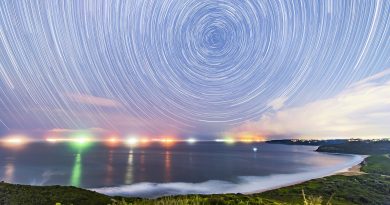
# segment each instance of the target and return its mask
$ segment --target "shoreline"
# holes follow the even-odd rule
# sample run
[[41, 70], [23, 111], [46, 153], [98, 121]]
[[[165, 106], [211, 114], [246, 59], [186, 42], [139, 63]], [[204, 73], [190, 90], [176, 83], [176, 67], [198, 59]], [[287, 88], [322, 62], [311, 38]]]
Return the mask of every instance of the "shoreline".
[[248, 195], [251, 194], [256, 194], [277, 189], [291, 186], [303, 183], [314, 179], [318, 179], [326, 177], [335, 175], [354, 176], [364, 174], [364, 172], [360, 172], [361, 164], [369, 155], [352, 155], [356, 157], [361, 157], [360, 161], [354, 161], [351, 166], [345, 167], [341, 169], [335, 171], [321, 176], [310, 178], [283, 184], [284, 185], [277, 186], [270, 188], [259, 189], [259, 190], [253, 192], [243, 193]]
[[88, 189], [89, 190], [104, 194], [111, 196], [142, 197], [140, 198], [156, 198], [164, 196], [198, 194], [225, 194], [232, 193], [253, 194], [273, 190], [298, 184], [315, 179], [343, 173], [352, 168], [362, 163], [367, 156], [368, 155], [354, 155], [346, 154], [352, 157], [350, 160], [340, 165], [328, 168], [308, 171], [292, 174], [278, 174], [266, 176], [238, 176], [239, 182], [235, 183], [225, 181], [211, 180], [198, 183], [185, 183], [181, 182], [163, 183], [150, 183], [146, 182], [129, 185], [126, 185], [114, 187], [107, 187]]
[[[112, 196], [106, 195], [80, 188], [69, 186], [36, 186], [15, 184], [11, 184], [4, 182], [0, 182], [0, 191], [3, 195], [0, 200], [7, 201], [11, 204], [24, 204], [28, 205], [39, 204], [55, 204], [59, 203], [64, 204], [111, 204], [114, 202], [124, 202], [118, 204], [153, 204], [157, 203], [172, 204], [178, 202], [181, 204], [188, 204], [189, 202], [207, 204], [214, 204], [219, 201], [223, 202], [226, 201], [230, 204], [237, 204], [241, 203], [256, 204], [259, 202], [264, 202], [264, 204], [286, 204], [293, 203], [302, 204], [302, 189], [309, 196], [316, 198], [332, 199], [332, 204], [345, 204], [345, 202], [350, 202], [356, 204], [367, 204], [367, 202], [374, 202], [371, 204], [386, 204], [390, 199], [386, 191], [390, 187], [389, 168], [390, 162], [387, 156], [381, 156], [376, 155], [368, 157], [362, 165], [363, 169], [366, 173], [358, 176], [347, 176], [335, 175], [308, 181], [295, 185], [269, 191], [258, 194], [246, 195], [238, 193], [222, 194], [215, 194], [174, 196], [144, 199], [140, 197], [130, 197]], [[372, 168], [377, 167], [387, 175], [384, 176], [376, 174], [378, 170]], [[357, 171], [357, 165], [349, 170], [353, 172]], [[335, 193], [338, 197], [332, 198]], [[51, 197], [47, 197], [49, 193]]]

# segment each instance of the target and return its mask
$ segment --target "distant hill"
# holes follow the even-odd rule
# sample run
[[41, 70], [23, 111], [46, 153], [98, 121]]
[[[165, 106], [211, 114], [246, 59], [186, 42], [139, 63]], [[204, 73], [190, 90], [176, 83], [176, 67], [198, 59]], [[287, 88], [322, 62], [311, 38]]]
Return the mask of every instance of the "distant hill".
[[266, 143], [273, 144], [277, 144], [296, 145], [306, 145], [313, 146], [328, 145], [339, 144], [348, 142], [349, 141], [345, 139], [341, 139], [323, 140], [308, 140], [290, 139], [284, 139], [280, 140], [274, 140], [266, 141]]
[[342, 153], [355, 154], [369, 155], [384, 154], [389, 154], [390, 152], [390, 141], [388, 140], [382, 140], [376, 141], [368, 140], [365, 140], [361, 141], [348, 141], [344, 143], [334, 144], [327, 144], [319, 146], [317, 150], [315, 151], [322, 152]]

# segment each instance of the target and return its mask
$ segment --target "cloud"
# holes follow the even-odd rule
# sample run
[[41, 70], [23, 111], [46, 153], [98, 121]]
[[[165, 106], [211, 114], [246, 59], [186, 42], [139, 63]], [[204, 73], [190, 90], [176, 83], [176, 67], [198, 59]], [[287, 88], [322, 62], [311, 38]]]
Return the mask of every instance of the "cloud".
[[84, 129], [74, 129], [58, 128], [54, 128], [47, 131], [47, 132], [54, 133], [69, 133], [80, 132], [87, 131], [97, 133], [102, 133], [109, 132], [111, 131], [103, 128], [95, 127], [90, 127], [92, 128]]
[[123, 107], [123, 105], [119, 102], [111, 99], [100, 97], [98, 97], [90, 95], [74, 93], [67, 93], [66, 95], [71, 101], [84, 104], [96, 106], [105, 107], [109, 107], [116, 108]]
[[44, 137], [66, 137], [78, 135], [82, 134], [86, 134], [88, 136], [93, 136], [93, 138], [97, 140], [99, 139], [103, 139], [107, 136], [113, 134], [118, 134], [115, 131], [102, 128], [92, 127], [91, 128], [81, 129], [68, 129], [56, 128], [44, 131], [44, 130], [40, 132], [42, 137], [42, 133]]
[[[295, 136], [304, 136], [315, 137], [319, 136], [330, 137], [386, 137], [390, 136], [390, 80], [384, 81], [383, 78], [390, 74], [390, 69], [387, 70], [362, 80], [349, 87], [334, 97], [322, 100], [315, 101], [298, 107], [286, 108], [276, 111], [266, 113], [257, 121], [247, 123], [235, 130], [236, 131], [256, 132], [270, 136], [274, 135]], [[272, 107], [277, 108], [281, 107], [281, 100], [277, 100]], [[381, 79], [381, 83], [373, 82]]]
[[284, 107], [285, 102], [288, 100], [288, 97], [283, 96], [278, 98], [277, 98], [273, 100], [268, 103], [268, 107], [271, 107], [272, 109], [277, 110], [282, 109], [280, 108]]

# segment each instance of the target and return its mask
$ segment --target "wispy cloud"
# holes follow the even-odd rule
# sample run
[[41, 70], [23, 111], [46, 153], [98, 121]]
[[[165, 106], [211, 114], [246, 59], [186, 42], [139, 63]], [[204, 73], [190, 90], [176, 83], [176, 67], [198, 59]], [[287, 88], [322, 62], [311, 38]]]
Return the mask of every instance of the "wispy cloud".
[[[390, 74], [390, 69], [387, 70], [362, 80], [349, 87], [342, 92], [331, 98], [315, 101], [298, 107], [286, 108], [264, 114], [259, 120], [245, 124], [237, 129], [240, 131], [249, 131], [269, 135], [308, 136], [341, 137], [379, 137], [390, 136], [390, 81], [383, 78]], [[283, 103], [279, 103], [280, 100], [276, 100], [276, 103], [272, 103], [274, 108], [280, 108]], [[381, 83], [375, 81], [381, 80]]]
[[115, 100], [107, 98], [93, 96], [91, 95], [82, 94], [74, 93], [67, 93], [66, 95], [71, 101], [84, 104], [96, 106], [105, 107], [111, 107], [116, 108], [124, 106], [119, 102]]
[[54, 128], [47, 131], [47, 132], [52, 133], [70, 133], [79, 132], [88, 131], [96, 133], [102, 133], [109, 132], [111, 131], [103, 128], [95, 127], [91, 127], [93, 128], [83, 129], [72, 129], [58, 128]]
[[268, 103], [268, 107], [270, 107], [275, 110], [278, 110], [282, 108], [282, 106], [283, 108], [285, 103], [288, 99], [288, 97], [282, 96], [280, 97], [279, 97], [273, 100]]

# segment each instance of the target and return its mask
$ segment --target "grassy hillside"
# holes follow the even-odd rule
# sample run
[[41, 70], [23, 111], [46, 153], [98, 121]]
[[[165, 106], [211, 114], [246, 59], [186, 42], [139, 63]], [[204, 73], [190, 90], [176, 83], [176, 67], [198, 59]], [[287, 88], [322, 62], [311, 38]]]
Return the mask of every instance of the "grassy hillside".
[[81, 204], [85, 205], [100, 204], [107, 204], [111, 202], [110, 197], [94, 192], [74, 187], [58, 186], [38, 186], [20, 185], [16, 185], [0, 182], [0, 204], [21, 205], [40, 205], [53, 204], [53, 205], [57, 202], [61, 202], [64, 204]]
[[361, 170], [368, 173], [377, 174], [390, 176], [390, 158], [388, 154], [386, 155], [372, 156], [368, 158], [365, 160], [366, 166], [363, 166]]

